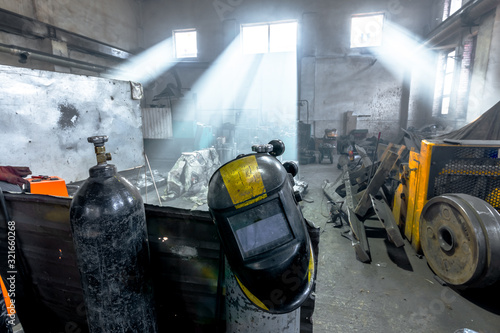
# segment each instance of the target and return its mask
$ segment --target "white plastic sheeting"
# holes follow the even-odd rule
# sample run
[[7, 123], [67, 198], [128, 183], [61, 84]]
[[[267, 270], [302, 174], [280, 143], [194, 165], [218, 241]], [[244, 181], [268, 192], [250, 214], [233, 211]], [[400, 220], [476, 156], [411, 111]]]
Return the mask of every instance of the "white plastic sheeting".
[[77, 75], [43, 71], [4, 66], [0, 66], [0, 165], [26, 166], [30, 167], [34, 175], [60, 176], [68, 182], [83, 180], [88, 177], [88, 169], [96, 164], [93, 145], [87, 142], [87, 137], [97, 135], [106, 135], [110, 138], [106, 145], [106, 150], [111, 153], [113, 159], [110, 163], [114, 163], [119, 171], [144, 165], [141, 112], [139, 102], [131, 98], [131, 88], [129, 82]]
[[181, 197], [187, 198], [199, 205], [205, 204], [207, 200], [208, 184], [211, 176], [221, 165], [218, 155], [215, 148], [209, 148], [188, 153], [183, 153], [169, 172], [167, 176], [167, 187], [163, 199], [169, 200]]

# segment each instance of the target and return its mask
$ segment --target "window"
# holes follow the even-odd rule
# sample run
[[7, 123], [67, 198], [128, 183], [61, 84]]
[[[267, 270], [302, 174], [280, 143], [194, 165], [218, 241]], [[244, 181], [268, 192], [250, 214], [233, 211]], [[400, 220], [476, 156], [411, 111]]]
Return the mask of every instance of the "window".
[[462, 118], [466, 118], [469, 99], [469, 95], [470, 85], [474, 64], [475, 51], [477, 39], [477, 36], [470, 36], [464, 40], [463, 45], [463, 50], [461, 62], [460, 67], [460, 77], [457, 90], [457, 104], [456, 111], [457, 117]]
[[352, 16], [351, 21], [351, 48], [372, 47], [381, 46], [382, 42], [382, 35], [384, 19], [384, 15], [379, 13], [377, 14], [364, 14], [356, 15]]
[[446, 51], [439, 55], [436, 77], [433, 106], [433, 114], [437, 116], [444, 115], [457, 119], [463, 119], [467, 118], [467, 112], [469, 101], [470, 84], [473, 70], [476, 44], [476, 36], [469, 36], [462, 41], [461, 45], [458, 45], [456, 49]]
[[242, 45], [243, 53], [248, 54], [252, 54], [282, 52], [296, 52], [297, 28], [297, 22], [282, 22], [280, 23], [270, 23], [254, 25], [243, 25], [241, 29], [242, 33]]
[[186, 30], [175, 30], [173, 33], [175, 56], [177, 58], [193, 58], [197, 57], [197, 33], [195, 29], [188, 29]]
[[447, 19], [448, 17], [452, 15], [462, 7], [462, 0], [445, 0], [444, 4], [443, 17], [443, 21]]
[[456, 51], [454, 50], [449, 52], [442, 55], [438, 62], [438, 70], [435, 89], [435, 95], [434, 108], [437, 112], [435, 113], [442, 115], [446, 115], [450, 112], [451, 96], [453, 89], [454, 76], [455, 68], [455, 57]]

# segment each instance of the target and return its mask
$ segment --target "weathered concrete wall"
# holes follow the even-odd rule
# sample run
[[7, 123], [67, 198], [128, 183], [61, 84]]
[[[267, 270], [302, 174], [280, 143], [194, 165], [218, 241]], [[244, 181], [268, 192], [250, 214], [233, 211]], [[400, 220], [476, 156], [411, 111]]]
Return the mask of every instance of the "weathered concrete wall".
[[[408, 125], [418, 127], [434, 121], [430, 110], [433, 91], [430, 84], [432, 77], [410, 66], [413, 60], [394, 52], [394, 57], [403, 61], [390, 63], [379, 54], [362, 54], [349, 48], [350, 16], [356, 13], [384, 12], [387, 21], [418, 37], [424, 36], [441, 23], [443, 0], [365, 0], [343, 1], [319, 0], [312, 1], [300, 0], [279, 1], [251, 0], [217, 0], [213, 1], [191, 0], [176, 1], [168, 0], [111, 0], [107, 1], [87, 0], [16, 1], [0, 0], [0, 7], [8, 10], [126, 50], [146, 49], [171, 37], [173, 29], [196, 28], [198, 32], [198, 57], [195, 63], [184, 63], [176, 67], [182, 82], [186, 103], [174, 100], [173, 120], [185, 117], [195, 120], [198, 94], [195, 84], [238, 35], [241, 24], [293, 19], [299, 22], [299, 30], [297, 99], [308, 101], [298, 108], [298, 119], [314, 124], [314, 136], [321, 137], [325, 128], [335, 127], [342, 133], [343, 114], [348, 111], [371, 116], [358, 119], [358, 128], [368, 128], [372, 136], [381, 131], [383, 139], [391, 139], [399, 132], [400, 120], [399, 113], [405, 109], [405, 103], [401, 103], [404, 74], [408, 70], [412, 71]], [[484, 19], [479, 28], [474, 74], [471, 85], [470, 111], [467, 120], [484, 112], [486, 107], [493, 104], [497, 91], [498, 68], [496, 54], [499, 31], [499, 18]], [[17, 35], [0, 32], [0, 43], [20, 45], [58, 55], [107, 65], [106, 61], [78, 51], [65, 49], [64, 41], [29, 39]], [[169, 104], [168, 100], [152, 101], [153, 97], [161, 92], [172, 79], [170, 73], [159, 77], [146, 88], [143, 106]], [[28, 59], [27, 67], [63, 71], [63, 68]], [[0, 63], [19, 67], [16, 57], [0, 54]], [[235, 101], [234, 105], [242, 105], [241, 101]], [[431, 59], [429, 67], [435, 66]], [[246, 96], [240, 92], [241, 100]]]
[[[474, 120], [487, 110], [486, 108], [490, 102], [485, 103], [485, 92], [489, 91], [493, 87], [489, 87], [486, 79], [488, 71], [489, 63], [491, 57], [495, 58], [498, 55], [491, 54], [490, 47], [492, 42], [493, 30], [496, 14], [491, 12], [483, 21], [478, 32], [476, 44], [476, 55], [474, 61], [474, 65], [469, 96], [469, 101], [467, 118], [468, 122]], [[500, 95], [497, 92], [497, 102]]]
[[[483, 57], [487, 56], [487, 68], [481, 68], [476, 73], [476, 67], [474, 70], [476, 77], [475, 85], [471, 86], [471, 91], [473, 88], [473, 94], [469, 106], [471, 111], [467, 118], [472, 120], [489, 109], [494, 105], [499, 102], [500, 98], [500, 4], [494, 13], [484, 26], [484, 31], [480, 31], [478, 38], [478, 44], [480, 40], [482, 45], [479, 45], [479, 53], [476, 53], [476, 57]], [[482, 75], [484, 75], [484, 81], [480, 80]], [[478, 88], [476, 85], [482, 86], [482, 89]]]
[[[428, 32], [428, 24], [429, 12], [426, 6], [429, 2], [421, 1], [417, 3], [406, 1], [351, 1], [335, 5], [335, 10], [318, 7], [314, 16], [307, 20], [308, 24], [303, 27], [303, 40], [313, 35], [317, 43], [314, 50], [308, 50], [312, 56], [301, 58], [302, 73], [315, 76], [314, 85], [311, 85], [311, 78], [301, 77], [301, 98], [311, 101], [315, 135], [321, 137], [325, 128], [336, 128], [343, 134], [343, 114], [348, 111], [369, 117], [358, 118], [358, 129], [364, 128], [369, 130], [369, 136], [382, 132], [382, 138], [390, 140], [396, 137], [399, 131], [398, 117], [401, 105], [401, 96], [403, 84], [403, 75], [411, 63], [410, 59], [401, 62], [393, 61], [386, 55], [393, 53], [394, 57], [402, 57], [401, 50], [384, 49], [379, 53], [360, 54], [359, 51], [350, 49], [350, 18], [353, 13], [385, 12], [386, 21], [406, 31], [409, 36], [417, 38]], [[391, 45], [384, 41], [385, 45]]]
[[345, 112], [352, 111], [357, 115], [369, 116], [358, 118], [358, 129], [369, 129], [369, 133], [373, 135], [379, 131], [383, 133], [384, 137], [397, 134], [398, 128], [395, 122], [399, 109], [402, 78], [392, 76], [383, 66], [371, 57], [351, 57], [344, 58], [316, 59], [314, 107], [314, 116], [312, 120], [315, 135], [321, 137], [326, 128], [338, 128], [339, 134], [343, 134], [343, 121]]
[[144, 43], [146, 47], [156, 44], [166, 39], [172, 38], [172, 31], [178, 29], [196, 28], [198, 36], [198, 62], [213, 61], [223, 49], [222, 41], [223, 36], [222, 23], [219, 19], [211, 1], [187, 0], [179, 1], [157, 0], [145, 0], [143, 5], [144, 25]]
[[144, 165], [141, 113], [138, 100], [132, 100], [130, 83], [99, 78], [11, 67], [0, 66], [0, 136], [0, 153], [2, 165], [29, 166], [34, 175], [60, 176], [68, 182], [88, 179], [88, 169], [96, 164], [94, 149], [86, 137], [98, 135], [106, 135], [110, 138], [105, 148], [112, 154], [113, 159], [110, 163], [115, 164], [118, 170], [123, 170]]
[[[462, 6], [471, 5], [464, 11], [460, 10], [445, 21], [442, 21], [444, 0], [435, 0], [431, 6], [432, 10], [430, 25], [433, 30], [427, 37], [426, 50], [432, 52], [428, 54], [427, 62], [429, 71], [413, 70], [411, 84], [408, 127], [420, 128], [426, 125], [435, 124], [447, 129], [457, 129], [471, 122], [498, 102], [499, 90], [498, 51], [498, 42], [500, 35], [500, 30], [494, 27], [498, 19], [498, 1], [493, 0], [473, 1], [463, 1]], [[440, 114], [438, 100], [434, 100], [438, 59], [440, 53], [450, 52], [456, 50], [455, 60], [456, 64], [451, 95], [450, 107], [447, 115]], [[475, 38], [475, 49], [472, 56], [463, 53]], [[492, 52], [493, 48], [497, 48], [497, 52]], [[469, 26], [465, 22], [471, 22]]]
[[[12, 66], [84, 75], [99, 76], [109, 68], [115, 67], [131, 54], [140, 49], [142, 42], [142, 30], [141, 26], [142, 14], [142, 4], [140, 0], [115, 0], [105, 1], [85, 0], [81, 1], [71, 0], [32, 1], [28, 0], [10, 1], [0, 0], [0, 17], [2, 28], [0, 32], [0, 43], [3, 47], [0, 57], [0, 64]], [[30, 51], [26, 61], [21, 62], [16, 54], [25, 50]], [[52, 59], [40, 61], [43, 57]]]
[[56, 27], [130, 51], [137, 50], [140, 44], [140, 24], [141, 20], [140, 1], [136, 0], [108, 0], [104, 1], [94, 0], [15, 0], [0, 0], [0, 8], [52, 25]]
[[[371, 116], [359, 119], [358, 128], [368, 128], [372, 136], [382, 130], [384, 138], [394, 137], [398, 132], [399, 127], [394, 117], [399, 114], [403, 68], [390, 69], [373, 55], [362, 55], [350, 49], [350, 16], [357, 13], [384, 12], [387, 19], [417, 35], [423, 35], [429, 31], [430, 1], [385, 0], [377, 1], [306, 1], [302, 0], [282, 1], [267, 1], [231, 0], [209, 1], [192, 0], [180, 2], [146, 0], [143, 7], [144, 17], [145, 45], [152, 45], [172, 36], [173, 29], [194, 28], [198, 30], [199, 46], [199, 61], [212, 62], [221, 54], [228, 43], [239, 31], [240, 24], [278, 21], [289, 19], [297, 20], [299, 24], [299, 45], [298, 62], [299, 78], [298, 87], [300, 100], [307, 100], [309, 105], [309, 123], [314, 123], [314, 135], [321, 138], [325, 128], [336, 128], [341, 132], [344, 112], [352, 111]], [[307, 109], [304, 103], [299, 109], [300, 120], [307, 121]], [[195, 84], [186, 80], [182, 83], [187, 88]], [[150, 96], [158, 92], [149, 91]]]
[[432, 71], [422, 71], [419, 69], [414, 69], [411, 74], [410, 93], [408, 111], [408, 122], [406, 128], [412, 128], [419, 129], [427, 125], [436, 123], [432, 116], [432, 106], [434, 90], [434, 84], [436, 64], [436, 57], [433, 58], [428, 64]]
[[[500, 93], [498, 57], [500, 30], [498, 7], [495, 9], [495, 1], [484, 0], [482, 10], [468, 10], [463, 14], [457, 13], [458, 17], [450, 17], [448, 22], [442, 22], [442, 8], [436, 7], [436, 3], [442, 6], [443, 0], [437, 0], [433, 6], [433, 14], [436, 18], [435, 26], [442, 25], [430, 34], [434, 36], [439, 35], [436, 42], [428, 45], [434, 54], [428, 60], [429, 67], [433, 71], [414, 71], [412, 78], [408, 125], [417, 128], [431, 124], [436, 124], [453, 129], [459, 128], [474, 120], [498, 102]], [[437, 69], [437, 59], [439, 52], [448, 52], [456, 50], [456, 68], [454, 74], [454, 86], [452, 90], [449, 114], [441, 115], [438, 109], [433, 110], [433, 102], [435, 86], [435, 77]], [[467, 43], [474, 38], [476, 44], [472, 66], [467, 65], [468, 57], [463, 55]], [[469, 85], [468, 96], [459, 85], [464, 82]], [[471, 26], [464, 26], [465, 21], [474, 22]], [[478, 1], [467, 1], [472, 5], [482, 3]], [[468, 79], [467, 69], [471, 69], [472, 73]], [[460, 103], [464, 103], [465, 107], [461, 107]], [[454, 27], [442, 29], [447, 26]], [[472, 8], [482, 8], [478, 6]]]

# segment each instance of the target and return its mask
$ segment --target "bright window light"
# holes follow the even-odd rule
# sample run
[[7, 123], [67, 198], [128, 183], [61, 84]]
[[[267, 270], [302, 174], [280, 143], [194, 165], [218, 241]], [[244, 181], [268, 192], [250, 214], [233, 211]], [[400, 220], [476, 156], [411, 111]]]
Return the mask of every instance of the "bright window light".
[[452, 91], [453, 83], [454, 79], [455, 63], [455, 51], [453, 51], [448, 53], [446, 60], [446, 63], [444, 71], [444, 82], [442, 95], [443, 97], [441, 111], [441, 115], [445, 115], [449, 113], [450, 105], [450, 98]]
[[243, 53], [248, 54], [255, 54], [273, 52], [295, 52], [297, 43], [297, 22], [281, 22], [279, 23], [270, 23], [255, 25], [242, 26], [242, 39]]
[[451, 0], [450, 11], [450, 16], [457, 11], [462, 7], [462, 0]]
[[267, 53], [269, 48], [268, 42], [269, 36], [268, 25], [246, 26], [242, 27], [243, 39], [243, 53], [248, 54]]
[[453, 92], [455, 79], [454, 77], [456, 63], [455, 58], [456, 54], [454, 50], [441, 54], [438, 64], [436, 76], [435, 93], [433, 109], [437, 115], [446, 115], [450, 113]]
[[444, 115], [448, 114], [449, 113], [450, 103], [450, 98], [448, 95], [447, 97], [443, 97], [442, 101], [441, 114]]
[[372, 15], [356, 15], [351, 18], [351, 48], [368, 47], [372, 47], [381, 46], [382, 42], [382, 35], [384, 18], [384, 14], [374, 14]]
[[270, 24], [270, 52], [292, 52], [296, 51], [297, 39], [297, 22], [290, 22], [292, 23]]
[[443, 14], [443, 21], [445, 20], [459, 10], [462, 6], [462, 0], [446, 0], [444, 1]]
[[197, 32], [193, 28], [189, 30], [177, 30], [173, 32], [174, 36], [175, 50], [175, 58], [193, 58], [197, 57]]

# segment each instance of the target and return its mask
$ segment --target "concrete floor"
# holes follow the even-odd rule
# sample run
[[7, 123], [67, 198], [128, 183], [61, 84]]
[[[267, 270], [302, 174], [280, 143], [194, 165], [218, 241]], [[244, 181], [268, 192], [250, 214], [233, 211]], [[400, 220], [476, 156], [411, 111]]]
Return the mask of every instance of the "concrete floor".
[[[308, 190], [301, 204], [304, 216], [321, 228], [319, 260], [316, 295], [316, 305], [313, 317], [313, 329], [315, 333], [356, 332], [426, 332], [453, 333], [462, 328], [467, 328], [477, 332], [488, 333], [500, 332], [500, 283], [487, 289], [458, 291], [439, 283], [422, 256], [418, 255], [405, 239], [405, 247], [397, 248], [388, 242], [385, 230], [378, 220], [369, 220], [365, 222], [372, 260], [368, 265], [357, 260], [350, 240], [341, 235], [348, 227], [335, 228], [332, 223], [328, 223], [330, 207], [322, 189], [324, 181], [334, 182], [341, 173], [336, 166], [338, 154], [333, 163], [311, 164], [300, 166], [299, 179], [308, 183]], [[206, 205], [196, 206], [190, 201], [180, 198], [162, 204], [187, 209], [207, 209]], [[150, 188], [148, 203], [157, 205], [156, 193]], [[166, 175], [165, 164], [153, 162], [153, 167]], [[163, 186], [158, 190], [163, 191]]]
[[423, 257], [418, 255], [405, 239], [405, 247], [397, 248], [387, 241], [386, 232], [379, 221], [370, 220], [365, 222], [372, 260], [371, 264], [364, 264], [357, 260], [350, 241], [340, 234], [348, 227], [336, 228], [329, 222], [329, 205], [321, 187], [325, 180], [332, 182], [342, 173], [336, 167], [336, 160], [333, 165], [325, 162], [321, 164], [308, 164], [300, 167], [300, 178], [309, 184], [308, 192], [304, 197], [309, 201], [302, 204], [304, 217], [321, 227], [319, 265], [316, 295], [316, 306], [313, 318], [314, 333], [349, 332], [448, 332], [452, 333], [463, 328], [486, 333], [500, 332], [500, 285], [481, 290], [471, 290], [460, 292], [439, 284]]

